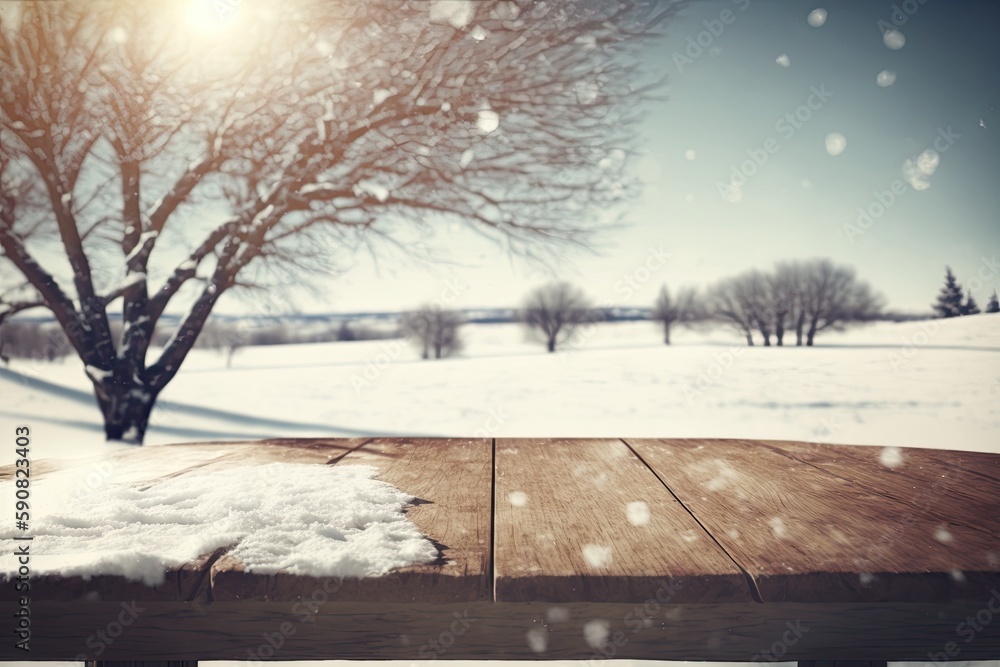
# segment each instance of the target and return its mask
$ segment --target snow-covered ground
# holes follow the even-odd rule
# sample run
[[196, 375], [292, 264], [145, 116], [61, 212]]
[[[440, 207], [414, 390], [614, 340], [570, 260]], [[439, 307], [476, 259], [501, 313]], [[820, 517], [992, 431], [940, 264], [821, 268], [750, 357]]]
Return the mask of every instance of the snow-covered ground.
[[[462, 332], [467, 345], [459, 358], [424, 362], [406, 341], [372, 341], [250, 348], [239, 351], [228, 369], [223, 355], [196, 349], [176, 379], [162, 394], [146, 443], [285, 437], [384, 435], [494, 436], [634, 436], [796, 439], [823, 442], [1000, 451], [1000, 315], [981, 315], [957, 320], [875, 324], [817, 338], [817, 347], [747, 348], [728, 330], [674, 332], [674, 345], [662, 345], [658, 328], [647, 322], [604, 324], [583, 332], [564, 353], [548, 354], [517, 325], [467, 325]], [[100, 418], [81, 365], [72, 358], [58, 363], [30, 364], [16, 360], [0, 372], [0, 428], [11, 435], [17, 423], [33, 427], [33, 458], [85, 456], [121, 445], [104, 444]]]
[[[197, 350], [164, 395], [147, 440], [151, 443], [288, 436], [354, 436], [371, 434], [521, 436], [686, 436], [797, 439], [853, 444], [935, 447], [1000, 452], [1000, 317], [983, 315], [959, 320], [872, 325], [822, 337], [817, 348], [745, 348], [730, 331], [675, 331], [673, 346], [662, 345], [659, 330], [649, 323], [603, 324], [577, 338], [565, 352], [551, 355], [514, 325], [469, 325], [463, 330], [466, 346], [460, 358], [424, 362], [406, 341], [377, 341], [255, 348], [239, 351], [230, 369], [220, 354]], [[33, 458], [86, 456], [122, 446], [103, 443], [100, 420], [81, 365], [74, 361], [29, 365], [16, 361], [0, 374], [0, 428], [11, 435], [17, 423], [33, 427]], [[217, 543], [219, 534], [267, 530], [267, 508], [223, 480], [193, 480], [184, 488], [162, 487], [140, 502], [148, 504], [165, 494], [180, 500], [160, 532], [177, 547], [167, 555], [178, 562]], [[157, 539], [135, 519], [145, 510], [125, 487], [110, 494], [91, 494], [88, 501], [99, 505], [57, 510], [48, 531], [58, 539], [70, 525], [74, 534], [90, 531], [94, 541], [127, 538], [137, 543]], [[397, 493], [362, 474], [356, 492], [381, 504], [388, 525], [404, 528], [409, 561], [420, 560], [424, 541], [403, 523]], [[296, 555], [304, 569], [337, 570], [336, 553], [322, 562], [301, 561], [302, 550], [281, 552], [281, 535], [253, 554], [264, 568]], [[107, 565], [87, 557], [103, 550], [96, 543], [92, 549], [68, 549], [81, 557], [72, 564], [82, 572]], [[332, 507], [316, 489], [304, 488], [286, 501]], [[174, 539], [189, 509], [206, 518], [183, 540]], [[126, 574], [139, 578], [162, 570], [161, 563]], [[394, 565], [391, 558], [363, 565], [375, 571]], [[212, 493], [229, 498], [213, 513]], [[236, 523], [229, 508], [234, 497], [241, 502]], [[622, 661], [623, 667], [652, 667], [645, 661]], [[478, 667], [475, 661], [456, 661], [455, 667]], [[398, 555], [398, 545], [386, 544], [386, 553]], [[87, 517], [100, 517], [89, 525], [76, 524]], [[427, 662], [406, 662], [409, 667], [424, 667]]]

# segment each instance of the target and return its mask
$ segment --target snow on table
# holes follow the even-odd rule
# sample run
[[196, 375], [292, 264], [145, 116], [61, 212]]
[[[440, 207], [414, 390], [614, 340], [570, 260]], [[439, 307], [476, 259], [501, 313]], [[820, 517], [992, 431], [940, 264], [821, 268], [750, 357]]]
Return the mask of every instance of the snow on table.
[[[143, 609], [100, 659], [256, 659], [266, 637], [276, 659], [471, 659], [475, 658], [751, 660], [793, 626], [807, 629], [786, 646], [783, 659], [918, 659], [954, 640], [956, 625], [1000, 596], [1000, 456], [983, 453], [742, 440], [568, 439], [396, 439], [288, 440], [136, 448], [95, 461], [47, 464], [32, 482], [39, 504], [33, 523], [31, 598], [37, 659], [95, 659], [87, 639], [131, 604]], [[45, 481], [58, 481], [65, 494], [99, 469], [107, 481], [78, 507], [45, 509]], [[137, 561], [69, 550], [70, 535], [78, 530], [83, 541], [98, 546], [125, 537]], [[1000, 653], [1000, 631], [986, 627], [962, 650], [965, 659]], [[0, 469], [0, 483], [9, 486], [13, 467]], [[9, 581], [0, 596], [17, 601]], [[163, 561], [155, 578], [153, 554]]]

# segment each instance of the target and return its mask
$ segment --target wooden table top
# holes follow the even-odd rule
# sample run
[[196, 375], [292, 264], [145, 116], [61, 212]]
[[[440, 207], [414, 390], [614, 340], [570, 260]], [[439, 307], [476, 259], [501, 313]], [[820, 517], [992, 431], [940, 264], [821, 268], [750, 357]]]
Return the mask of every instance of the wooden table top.
[[[741, 609], [821, 608], [923, 605], [921, 609], [981, 606], [1000, 586], [1000, 455], [903, 448], [898, 465], [886, 466], [883, 448], [769, 441], [666, 439], [378, 439], [327, 439], [193, 444], [138, 448], [108, 456], [118, 475], [145, 489], [162, 479], [225, 466], [289, 462], [329, 465], [369, 464], [378, 468], [380, 478], [416, 498], [406, 515], [440, 550], [437, 562], [409, 567], [382, 576], [340, 581], [328, 598], [339, 605], [377, 603], [398, 610], [470, 605], [562, 605], [571, 610], [587, 605], [638, 605], [653, 600], [698, 610], [720, 605]], [[323, 583], [310, 577], [248, 573], [240, 562], [221, 549], [168, 574], [164, 584], [153, 588], [115, 576], [67, 577], [39, 576], [32, 581], [32, 600], [66, 609], [87, 600], [213, 605], [295, 602], [312, 596]], [[68, 464], [33, 462], [32, 481]], [[3, 585], [1, 599], [15, 600], [10, 583]], [[0, 468], [0, 479], [10, 479], [13, 467]], [[142, 471], [156, 468], [159, 478], [151, 478]]]

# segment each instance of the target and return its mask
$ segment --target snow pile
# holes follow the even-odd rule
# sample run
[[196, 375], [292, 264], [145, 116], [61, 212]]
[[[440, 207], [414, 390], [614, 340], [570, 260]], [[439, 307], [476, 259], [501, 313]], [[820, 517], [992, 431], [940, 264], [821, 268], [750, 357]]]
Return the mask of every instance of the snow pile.
[[[225, 468], [166, 479], [148, 488], [112, 480], [93, 491], [74, 485], [70, 473], [57, 474], [33, 484], [32, 561], [33, 575], [58, 574], [65, 576], [119, 575], [151, 585], [163, 584], [165, 569], [175, 568], [222, 547], [231, 547], [229, 554], [253, 572], [264, 574], [279, 572], [318, 577], [357, 577], [382, 575], [391, 570], [436, 559], [438, 551], [403, 514], [403, 507], [413, 499], [389, 484], [375, 479], [377, 470], [372, 466], [275, 463], [256, 467]], [[13, 530], [3, 534], [0, 573], [10, 577], [17, 571]], [[0, 494], [13, 498], [12, 482], [1, 484]]]

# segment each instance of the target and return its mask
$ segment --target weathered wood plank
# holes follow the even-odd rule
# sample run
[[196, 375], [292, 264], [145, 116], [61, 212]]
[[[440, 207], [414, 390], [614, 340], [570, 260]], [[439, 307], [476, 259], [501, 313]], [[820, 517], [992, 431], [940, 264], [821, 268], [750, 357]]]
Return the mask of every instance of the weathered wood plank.
[[[81, 484], [91, 488], [98, 488], [110, 479], [125, 481], [134, 479], [147, 480], [156, 473], [166, 475], [199, 466], [231, 452], [231, 448], [242, 443], [197, 443], [197, 444], [140, 447], [112, 451], [105, 455], [73, 459], [50, 459], [32, 460], [31, 467], [32, 480], [39, 481], [54, 474], [72, 470]], [[0, 482], [13, 478], [15, 465], [0, 466]]]
[[[260, 602], [248, 600], [210, 604], [157, 602], [140, 603], [124, 627], [114, 627], [123, 612], [121, 603], [76, 604], [39, 603], [32, 608], [31, 660], [155, 660], [456, 659], [605, 659], [756, 661], [789, 660], [935, 660], [952, 642], [958, 646], [957, 660], [1000, 658], [1000, 622], [986, 623], [970, 643], [955, 630], [989, 604], [987, 599], [963, 604], [715, 604], [649, 605], [589, 603], [517, 604], [484, 602], [441, 604]], [[0, 643], [0, 660], [23, 660], [25, 655], [11, 641]]]
[[212, 595], [215, 600], [255, 599], [288, 600], [311, 597], [320, 592], [338, 600], [448, 602], [490, 599], [492, 447], [488, 439], [374, 439], [351, 451], [338, 461], [337, 465], [365, 464], [379, 469], [379, 478], [416, 498], [407, 515], [423, 533], [435, 542], [441, 554], [440, 562], [400, 569], [383, 576], [344, 580], [325, 587], [323, 580], [286, 574], [260, 575], [246, 572], [242, 565], [229, 556], [222, 557], [212, 567]]
[[[146, 447], [117, 451], [105, 456], [76, 460], [41, 461], [46, 464], [39, 474], [36, 463], [32, 464], [33, 481], [38, 482], [52, 475], [64, 473], [76, 484], [84, 486], [88, 492], [100, 493], [103, 485], [110, 483], [131, 484], [142, 491], [161, 481], [196, 471], [205, 471], [220, 467], [260, 465], [277, 461], [324, 464], [337, 460], [363, 443], [362, 439], [316, 439], [309, 440], [205, 443]], [[180, 568], [165, 570], [163, 585], [151, 586], [116, 575], [97, 575], [90, 577], [33, 576], [30, 584], [33, 600], [71, 601], [76, 600], [90, 602], [108, 600], [188, 601], [208, 596], [210, 568], [225, 550], [220, 549]], [[17, 592], [0, 577], [0, 600], [16, 600]]]
[[883, 494], [912, 508], [905, 516], [896, 517], [898, 522], [911, 522], [917, 512], [939, 517], [942, 529], [957, 525], [992, 536], [997, 544], [996, 558], [1000, 557], [1000, 454], [909, 448], [889, 448], [865, 446], [835, 446], [811, 443], [780, 441], [759, 441], [759, 446], [774, 448], [786, 455], [853, 482], [876, 494]]
[[[988, 598], [992, 589], [1000, 585], [1000, 562], [994, 559], [998, 544], [981, 526], [995, 526], [997, 519], [976, 514], [976, 519], [950, 526], [949, 540], [941, 532], [941, 517], [903, 500], [907, 495], [905, 484], [897, 484], [891, 493], [851, 480], [868, 476], [841, 458], [842, 476], [754, 441], [662, 440], [626, 439], [636, 452], [654, 469], [662, 480], [754, 579], [763, 601], [830, 602], [929, 602]], [[830, 457], [837, 458], [840, 449], [831, 445]], [[883, 487], [893, 479], [884, 477]]]
[[699, 602], [746, 601], [751, 599], [745, 579], [736, 566], [621, 440], [503, 440], [496, 442], [495, 599], [505, 602], [643, 602], [650, 599]]

